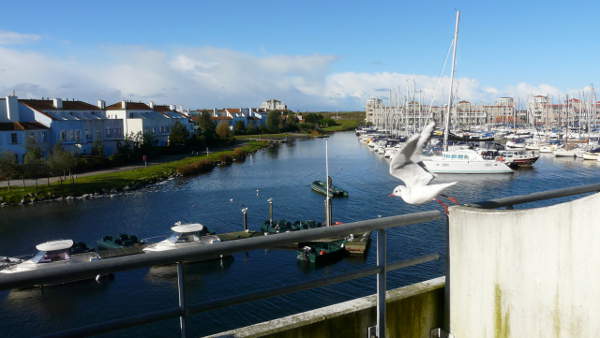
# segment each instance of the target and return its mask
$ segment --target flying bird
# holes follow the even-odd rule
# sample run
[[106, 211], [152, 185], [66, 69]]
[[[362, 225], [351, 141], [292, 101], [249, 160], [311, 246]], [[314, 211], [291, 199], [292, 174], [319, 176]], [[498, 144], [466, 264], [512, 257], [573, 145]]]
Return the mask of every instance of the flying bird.
[[[416, 205], [425, 203], [433, 200], [437, 201], [436, 197], [445, 189], [457, 183], [456, 182], [428, 185], [436, 177], [431, 172], [427, 170], [421, 159], [421, 155], [423, 148], [430, 139], [435, 123], [431, 122], [422, 130], [421, 134], [415, 134], [408, 140], [403, 148], [393, 156], [390, 166], [390, 175], [403, 181], [405, 185], [400, 185], [396, 186], [390, 196], [400, 197], [407, 203]], [[445, 205], [439, 201], [441, 205]]]

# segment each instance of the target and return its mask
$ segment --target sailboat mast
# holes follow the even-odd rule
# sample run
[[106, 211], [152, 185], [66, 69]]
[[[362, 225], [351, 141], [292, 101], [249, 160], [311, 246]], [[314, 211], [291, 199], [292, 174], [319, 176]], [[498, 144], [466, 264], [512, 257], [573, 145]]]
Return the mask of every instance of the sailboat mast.
[[326, 201], [325, 205], [326, 211], [325, 210], [326, 218], [326, 226], [330, 226], [332, 222], [331, 221], [331, 216], [330, 209], [331, 211], [330, 186], [329, 172], [328, 161], [328, 143], [326, 139], [325, 141], [325, 153], [326, 175]]
[[460, 18], [460, 11], [457, 10], [456, 15], [455, 29], [454, 33], [453, 48], [453, 53], [451, 74], [449, 99], [447, 107], [447, 112], [445, 117], [444, 140], [444, 151], [448, 151], [448, 138], [449, 132], [450, 116], [452, 104], [453, 96], [453, 90], [455, 70], [456, 60], [456, 53], [458, 38], [458, 30]]

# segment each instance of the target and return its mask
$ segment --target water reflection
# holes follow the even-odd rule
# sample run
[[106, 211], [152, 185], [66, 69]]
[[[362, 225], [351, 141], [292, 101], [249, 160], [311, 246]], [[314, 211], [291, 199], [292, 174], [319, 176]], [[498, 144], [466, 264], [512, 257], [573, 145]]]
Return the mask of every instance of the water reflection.
[[[223, 273], [229, 269], [234, 260], [234, 256], [226, 256], [221, 259], [217, 259], [208, 261], [189, 263], [184, 263], [185, 281], [190, 283], [186, 285], [192, 285], [199, 288], [201, 285], [202, 278], [208, 276], [206, 275]], [[177, 281], [177, 268], [175, 264], [170, 264], [168, 265], [160, 265], [150, 267], [145, 277], [146, 280], [152, 283], [168, 284], [176, 287]]]

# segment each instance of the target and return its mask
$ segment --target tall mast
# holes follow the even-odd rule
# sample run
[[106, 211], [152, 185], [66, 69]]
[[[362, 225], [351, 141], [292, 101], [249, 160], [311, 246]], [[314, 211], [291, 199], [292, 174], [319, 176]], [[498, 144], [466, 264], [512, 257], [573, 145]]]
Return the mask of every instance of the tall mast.
[[332, 221], [331, 220], [331, 209], [330, 188], [330, 179], [329, 175], [328, 156], [328, 143], [326, 139], [325, 142], [325, 153], [326, 175], [326, 192], [325, 213], [326, 217], [325, 218], [326, 222], [326, 226], [331, 226]]
[[444, 151], [448, 151], [448, 136], [449, 132], [450, 116], [452, 104], [453, 96], [453, 88], [455, 71], [456, 57], [456, 51], [458, 39], [458, 32], [460, 16], [460, 11], [456, 10], [456, 18], [454, 35], [453, 46], [453, 53], [451, 74], [450, 87], [449, 97], [447, 109], [447, 113], [445, 117], [444, 140], [443, 144], [444, 146]]

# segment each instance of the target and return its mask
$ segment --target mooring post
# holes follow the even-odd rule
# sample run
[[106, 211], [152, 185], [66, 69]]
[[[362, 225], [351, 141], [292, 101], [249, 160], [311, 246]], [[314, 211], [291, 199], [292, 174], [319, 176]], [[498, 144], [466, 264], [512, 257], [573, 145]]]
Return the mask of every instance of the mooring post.
[[245, 232], [249, 231], [248, 226], [248, 214], [247, 216], [248, 209], [249, 208], [245, 207], [241, 209], [241, 211], [243, 215], [243, 228]]
[[180, 314], [179, 318], [180, 320], [180, 333], [182, 338], [186, 338], [187, 334], [186, 317], [187, 317], [185, 301], [185, 296], [184, 269], [183, 262], [176, 262], [177, 270], [177, 279], [178, 303]]
[[386, 318], [386, 289], [387, 291], [386, 282], [386, 247], [387, 241], [385, 229], [379, 229], [377, 236], [377, 266], [379, 269], [377, 276], [377, 338], [385, 338]]
[[269, 221], [271, 228], [273, 224], [273, 200], [274, 199], [270, 198], [266, 201], [268, 201], [268, 205]]

